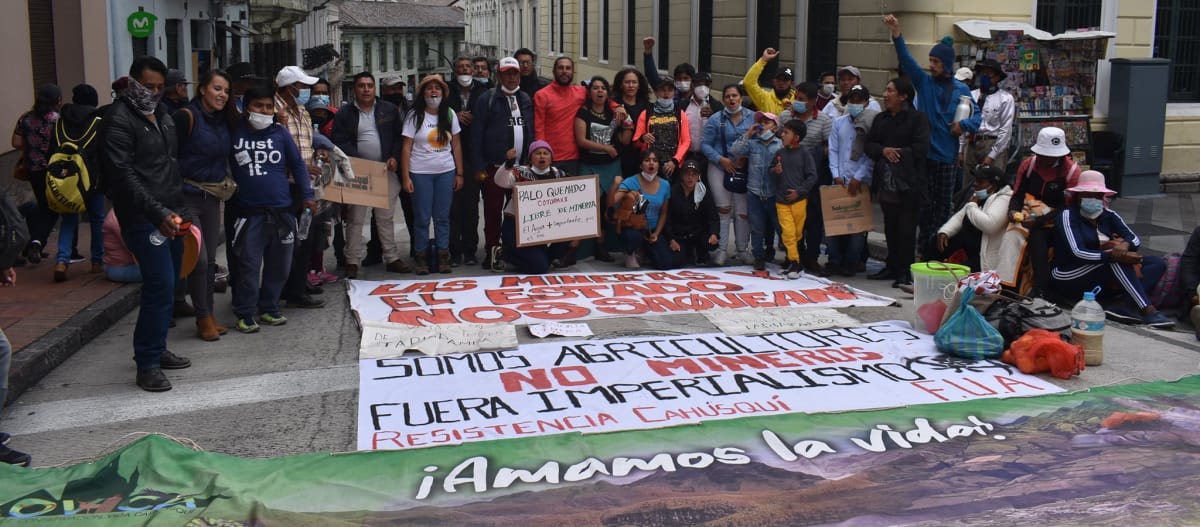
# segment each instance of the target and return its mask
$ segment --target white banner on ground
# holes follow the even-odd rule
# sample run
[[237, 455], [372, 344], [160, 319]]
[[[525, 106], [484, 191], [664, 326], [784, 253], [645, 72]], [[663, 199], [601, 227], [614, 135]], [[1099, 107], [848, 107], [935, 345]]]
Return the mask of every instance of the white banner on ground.
[[412, 326], [466, 323], [515, 323], [524, 324], [555, 321], [575, 321], [595, 318], [697, 312], [714, 310], [783, 307], [815, 307], [884, 306], [892, 304], [894, 300], [807, 275], [795, 280], [757, 275], [747, 267], [709, 270], [686, 270], [659, 272], [569, 273], [538, 275], [505, 275], [432, 280], [350, 281], [349, 292], [351, 308], [362, 321], [383, 321]]
[[772, 414], [835, 412], [985, 398], [1040, 395], [1064, 391], [1056, 386], [996, 360], [971, 361], [937, 353], [931, 336], [920, 334], [903, 322], [885, 322], [850, 328], [831, 328], [748, 336], [730, 336], [719, 333], [537, 343], [509, 350], [360, 361], [359, 450], [407, 449], [508, 438], [561, 433], [591, 433], [667, 427], [713, 420]]
[[465, 352], [484, 349], [511, 349], [518, 345], [515, 327], [508, 325], [480, 324], [461, 324], [418, 327], [375, 321], [363, 321], [360, 343], [360, 359], [376, 359], [396, 357], [402, 355], [409, 350], [417, 351], [430, 355], [436, 355]]
[[796, 331], [837, 327], [857, 326], [861, 323], [855, 318], [832, 309], [818, 308], [765, 308], [753, 310], [742, 310], [722, 312], [706, 312], [705, 317], [726, 335], [747, 335], [788, 331]]

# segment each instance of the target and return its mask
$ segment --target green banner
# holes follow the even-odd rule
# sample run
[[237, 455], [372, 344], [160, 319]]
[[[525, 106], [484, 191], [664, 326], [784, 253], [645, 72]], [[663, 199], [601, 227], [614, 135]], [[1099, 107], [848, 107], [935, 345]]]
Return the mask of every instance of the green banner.
[[1200, 524], [1200, 375], [1175, 382], [1118, 386], [1065, 395], [927, 405], [881, 411], [832, 414], [767, 415], [663, 429], [586, 435], [566, 434], [414, 450], [302, 455], [271, 459], [245, 459], [191, 450], [159, 436], [147, 437], [96, 462], [55, 469], [26, 469], [0, 465], [0, 525], [192, 526], [225, 525], [517, 526], [568, 525], [577, 526], [812, 525], [853, 521], [865, 525], [1151, 524]]

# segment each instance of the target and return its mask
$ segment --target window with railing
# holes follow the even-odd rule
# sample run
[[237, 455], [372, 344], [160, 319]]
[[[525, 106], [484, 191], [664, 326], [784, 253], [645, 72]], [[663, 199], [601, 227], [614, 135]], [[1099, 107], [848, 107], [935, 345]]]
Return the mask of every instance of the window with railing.
[[1170, 59], [1168, 82], [1168, 100], [1175, 102], [1200, 102], [1200, 5], [1196, 1], [1178, 0], [1158, 0], [1153, 57]]
[[1070, 30], [1100, 27], [1102, 2], [1098, 0], [1037, 0], [1036, 27], [1053, 34], [1058, 34]]

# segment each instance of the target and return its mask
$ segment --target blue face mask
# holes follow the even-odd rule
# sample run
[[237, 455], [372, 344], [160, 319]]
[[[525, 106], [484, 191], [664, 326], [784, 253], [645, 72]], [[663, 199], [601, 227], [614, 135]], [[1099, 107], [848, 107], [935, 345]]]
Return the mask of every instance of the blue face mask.
[[1099, 216], [1104, 209], [1104, 204], [1102, 199], [1094, 198], [1082, 198], [1080, 201], [1080, 211], [1083, 216], [1089, 219], [1093, 219]]
[[986, 188], [981, 190], [976, 190], [974, 194], [975, 194], [976, 198], [981, 201], [986, 200], [989, 195], [989, 192]]
[[299, 89], [299, 93], [296, 97], [296, 103], [300, 106], [304, 106], [308, 101], [310, 97], [311, 90], [307, 88]]
[[792, 106], [793, 114], [802, 115], [808, 112], [806, 101], [793, 101]]
[[330, 95], [315, 95], [310, 97], [323, 107], [328, 107], [330, 104]]
[[769, 141], [775, 136], [774, 132], [770, 131], [766, 131], [760, 134], [760, 138], [764, 141]]
[[732, 115], [738, 114], [742, 111], [742, 107], [743, 106], [739, 105], [738, 106], [734, 108], [730, 108], [726, 107], [724, 110], [727, 114]]
[[846, 107], [847, 112], [852, 118], [858, 116], [864, 111], [865, 107], [863, 104], [847, 104]]
[[989, 91], [992, 87], [992, 82], [990, 76], [984, 75], [979, 77], [978, 82], [979, 88], [984, 91]]
[[658, 110], [662, 112], [668, 112], [674, 110], [674, 100], [669, 98], [658, 98], [655, 103]]

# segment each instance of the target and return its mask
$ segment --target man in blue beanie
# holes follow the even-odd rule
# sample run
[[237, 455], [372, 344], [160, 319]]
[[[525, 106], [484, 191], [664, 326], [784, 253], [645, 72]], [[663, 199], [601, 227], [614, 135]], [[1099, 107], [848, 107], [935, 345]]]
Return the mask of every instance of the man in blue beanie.
[[[910, 53], [901, 34], [900, 23], [894, 15], [885, 15], [883, 21], [890, 31], [901, 71], [910, 77], [918, 94], [918, 106], [930, 122], [930, 149], [927, 155], [927, 203], [922, 209], [919, 224], [918, 247], [926, 247], [931, 237], [936, 236], [937, 230], [954, 212], [953, 196], [955, 183], [959, 178], [957, 163], [958, 137], [967, 132], [977, 132], [981, 121], [979, 109], [971, 95], [969, 87], [951, 76], [955, 58], [952, 39], [947, 36], [930, 50], [928, 73], [920, 67]], [[952, 121], [961, 96], [966, 96], [972, 106], [971, 116], [958, 122]]]

